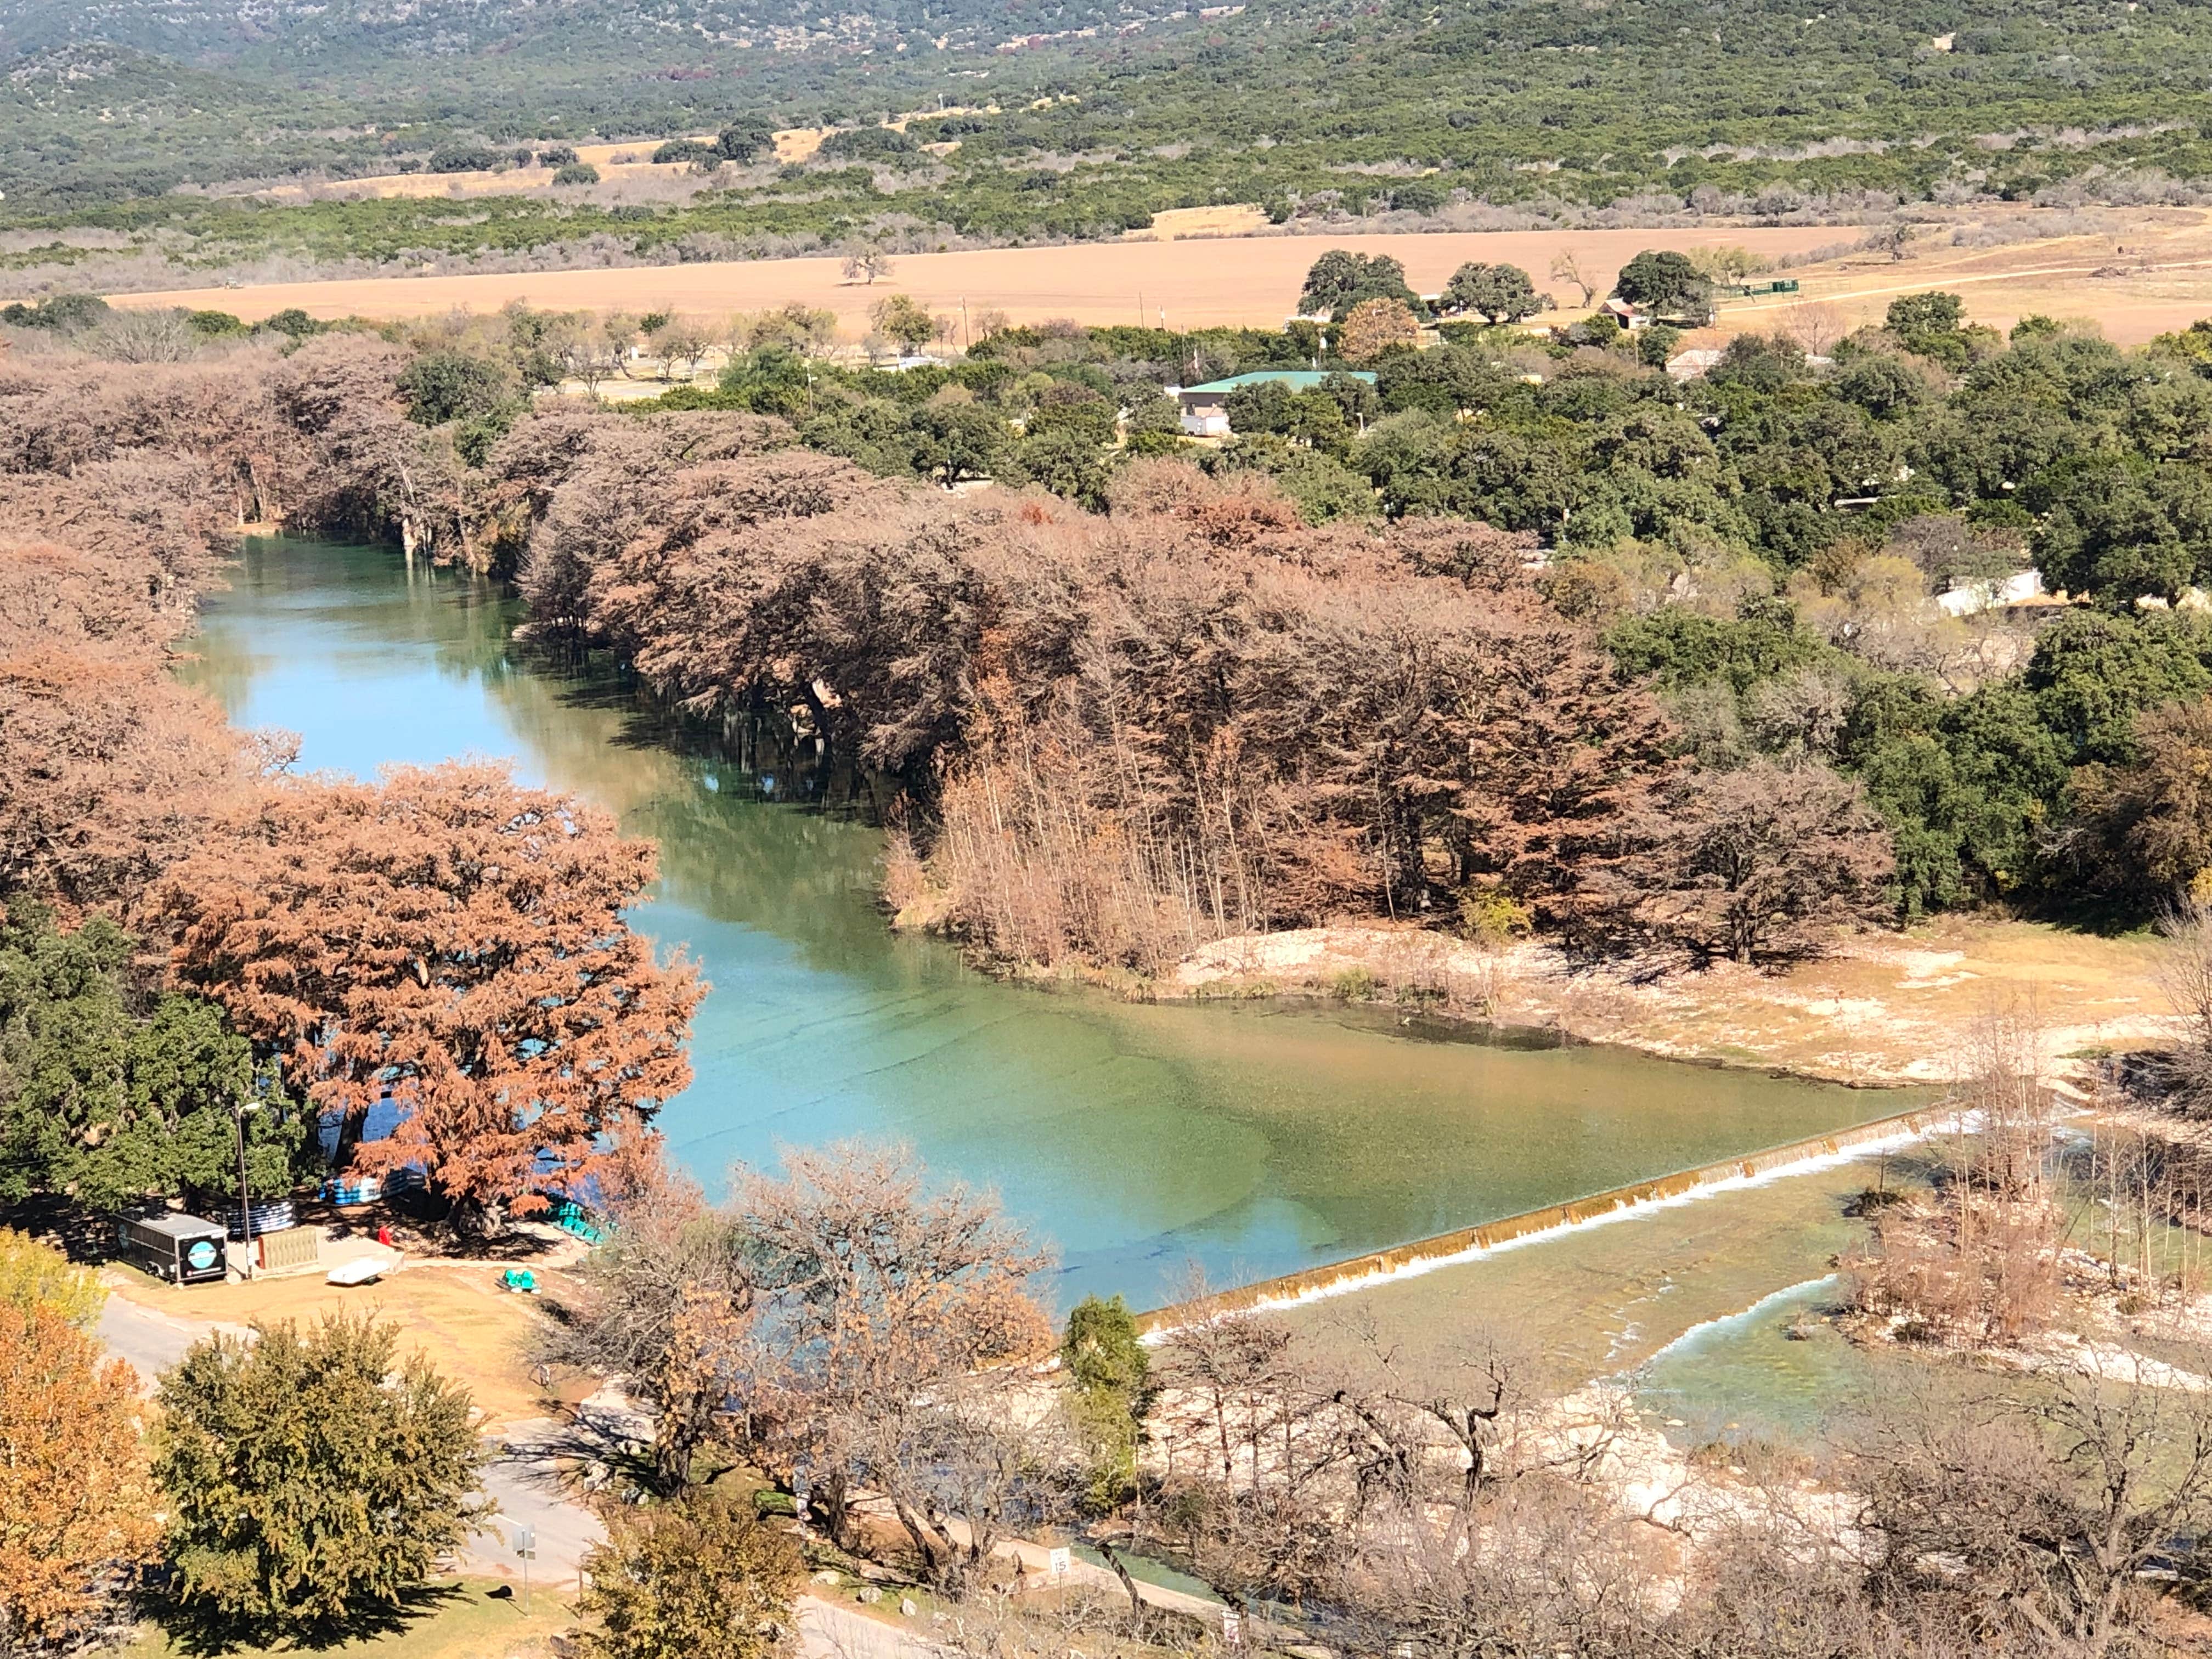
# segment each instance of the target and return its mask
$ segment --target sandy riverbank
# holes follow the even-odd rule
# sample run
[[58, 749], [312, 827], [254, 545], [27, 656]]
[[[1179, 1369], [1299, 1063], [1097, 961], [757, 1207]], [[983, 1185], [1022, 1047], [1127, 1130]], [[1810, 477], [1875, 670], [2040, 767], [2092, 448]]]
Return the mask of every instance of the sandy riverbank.
[[2157, 1045], [2168, 1031], [2172, 1015], [2154, 978], [2161, 946], [2147, 933], [2109, 939], [2034, 923], [1953, 916], [1905, 933], [1867, 933], [1841, 939], [1828, 956], [1775, 972], [1723, 964], [1649, 978], [1631, 970], [1579, 968], [1552, 947], [1526, 943], [1497, 951], [1419, 929], [1346, 926], [1224, 939], [1190, 957], [1157, 991], [1166, 997], [1286, 994], [1362, 997], [1415, 1010], [1436, 997], [1503, 1024], [1553, 1029], [1582, 1040], [1619, 1044], [1671, 1058], [1768, 1067], [1866, 1087], [1939, 1083], [1960, 1075], [1971, 1030], [1981, 1015], [2009, 1010], [2033, 1018], [2053, 1075], [2079, 1079], [2103, 1052]]

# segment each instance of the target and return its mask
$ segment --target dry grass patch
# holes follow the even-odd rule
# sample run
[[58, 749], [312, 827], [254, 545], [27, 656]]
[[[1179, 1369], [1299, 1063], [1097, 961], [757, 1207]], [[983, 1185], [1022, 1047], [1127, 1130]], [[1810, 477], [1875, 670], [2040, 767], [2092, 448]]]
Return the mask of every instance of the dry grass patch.
[[[489, 1428], [542, 1417], [541, 1394], [529, 1375], [525, 1346], [539, 1321], [534, 1297], [507, 1291], [499, 1284], [502, 1263], [471, 1263], [411, 1265], [373, 1285], [350, 1289], [330, 1285], [319, 1274], [176, 1289], [133, 1272], [114, 1272], [106, 1275], [118, 1297], [173, 1319], [237, 1325], [289, 1318], [306, 1325], [336, 1312], [371, 1313], [398, 1328], [402, 1346], [420, 1346], [446, 1374], [468, 1388]], [[548, 1276], [544, 1267], [532, 1267], [543, 1285]]]

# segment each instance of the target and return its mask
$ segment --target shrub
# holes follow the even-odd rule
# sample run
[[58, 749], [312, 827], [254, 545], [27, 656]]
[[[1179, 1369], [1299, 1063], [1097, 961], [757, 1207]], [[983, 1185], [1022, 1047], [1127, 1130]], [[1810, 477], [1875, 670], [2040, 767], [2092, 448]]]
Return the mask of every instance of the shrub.
[[330, 325], [313, 318], [300, 307], [289, 307], [273, 313], [259, 325], [263, 329], [286, 335], [295, 340], [302, 340], [326, 331]]
[[579, 1633], [576, 1644], [587, 1659], [768, 1659], [781, 1651], [793, 1619], [792, 1602], [805, 1571], [799, 1550], [787, 1535], [736, 1510], [726, 1493], [696, 1490], [665, 1505], [636, 1513], [614, 1512], [608, 1516], [609, 1540], [585, 1558], [590, 1582], [578, 1605], [599, 1624]]
[[742, 164], [748, 163], [763, 153], [773, 157], [775, 148], [775, 131], [766, 121], [754, 118], [731, 123], [720, 130], [716, 141], [716, 149], [724, 158]]
[[74, 332], [98, 325], [108, 318], [112, 311], [106, 300], [92, 294], [64, 294], [52, 295], [31, 307], [15, 301], [0, 308], [0, 321], [16, 326], [42, 328], [61, 332]]
[[1336, 1000], [1346, 1002], [1370, 1000], [1381, 986], [1377, 976], [1364, 966], [1355, 966], [1340, 971], [1331, 976], [1328, 982], [1328, 994]]
[[831, 133], [824, 138], [817, 154], [828, 159], [859, 161], [880, 160], [913, 155], [920, 150], [917, 143], [906, 133], [887, 127], [865, 127]]
[[1461, 896], [1458, 905], [1461, 929], [1465, 937], [1478, 943], [1501, 944], [1515, 937], [1526, 935], [1532, 930], [1533, 918], [1529, 907], [1498, 887], [1471, 889]]
[[452, 173], [490, 170], [497, 166], [501, 159], [499, 153], [483, 144], [462, 143], [450, 143], [438, 147], [432, 151], [426, 163], [427, 171], [438, 173]]
[[22, 1312], [40, 1305], [50, 1309], [76, 1328], [88, 1330], [97, 1322], [107, 1292], [93, 1272], [71, 1265], [61, 1251], [20, 1232], [0, 1228], [0, 1306]]
[[444, 349], [428, 352], [415, 360], [399, 376], [396, 386], [407, 402], [410, 418], [422, 425], [433, 426], [468, 416], [487, 415], [499, 409], [508, 399], [508, 386], [505, 375], [494, 364], [461, 351]]
[[167, 1498], [175, 1595], [184, 1612], [236, 1631], [287, 1637], [337, 1633], [423, 1582], [441, 1556], [465, 1537], [481, 1457], [467, 1393], [441, 1376], [419, 1351], [400, 1360], [392, 1328], [368, 1319], [332, 1316], [303, 1335], [291, 1321], [257, 1328], [252, 1343], [219, 1332], [198, 1344], [161, 1381], [154, 1470]]
[[601, 176], [597, 167], [589, 163], [572, 162], [561, 167], [556, 173], [553, 182], [557, 185], [586, 185], [599, 183]]

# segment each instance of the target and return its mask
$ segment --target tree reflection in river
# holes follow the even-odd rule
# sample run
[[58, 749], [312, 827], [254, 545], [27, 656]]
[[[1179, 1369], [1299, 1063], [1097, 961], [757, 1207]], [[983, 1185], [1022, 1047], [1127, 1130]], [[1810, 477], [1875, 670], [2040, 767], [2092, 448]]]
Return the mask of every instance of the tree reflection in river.
[[1408, 1042], [1379, 1014], [1127, 1003], [1085, 991], [1039, 992], [976, 975], [944, 943], [891, 933], [875, 904], [880, 836], [855, 817], [775, 799], [710, 726], [677, 726], [617, 676], [580, 674], [511, 640], [514, 604], [499, 589], [373, 549], [251, 543], [230, 591], [210, 599], [189, 677], [222, 698], [236, 722], [298, 730], [304, 765], [368, 773], [382, 763], [470, 754], [511, 757], [524, 777], [581, 790], [662, 844], [660, 896], [636, 920], [665, 946], [690, 948], [714, 986], [695, 1027], [696, 1083], [663, 1115], [673, 1155], [713, 1186], [733, 1161], [769, 1162], [778, 1146], [860, 1133], [909, 1139], [934, 1168], [999, 1188], [1008, 1208], [1061, 1248], [1066, 1302], [1094, 1290], [1156, 1302], [1195, 1259], [1215, 1282], [1272, 1274], [1806, 1135], [1897, 1109], [1893, 1098], [1585, 1048], [1539, 1052], [1465, 1042]]

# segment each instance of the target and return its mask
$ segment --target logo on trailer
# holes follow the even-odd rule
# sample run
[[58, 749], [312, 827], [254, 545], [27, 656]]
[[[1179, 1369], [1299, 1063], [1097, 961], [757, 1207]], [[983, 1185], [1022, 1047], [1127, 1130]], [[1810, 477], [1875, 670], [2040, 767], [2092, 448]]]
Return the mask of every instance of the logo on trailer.
[[186, 1261], [189, 1267], [194, 1272], [205, 1272], [214, 1267], [219, 1258], [218, 1248], [212, 1240], [200, 1239], [192, 1243], [186, 1250]]

